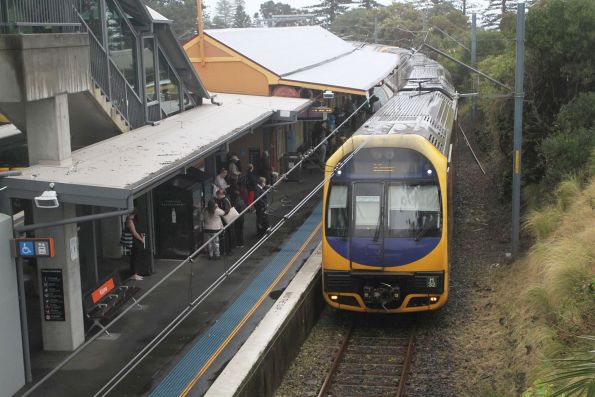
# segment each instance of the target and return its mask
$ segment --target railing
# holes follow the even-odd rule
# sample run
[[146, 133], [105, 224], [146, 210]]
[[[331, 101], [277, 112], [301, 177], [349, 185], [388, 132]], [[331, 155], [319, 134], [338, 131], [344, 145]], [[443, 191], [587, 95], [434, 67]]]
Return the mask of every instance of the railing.
[[76, 10], [77, 0], [0, 0], [0, 31], [7, 33], [15, 30], [19, 32], [25, 27], [37, 28], [42, 27], [58, 27], [65, 31], [75, 31], [79, 29], [81, 25], [78, 19]]
[[128, 119], [133, 129], [141, 126], [145, 124], [145, 120], [144, 107], [143, 103], [137, 96], [130, 85], [127, 84], [126, 89], [127, 87], [128, 113]]
[[147, 105], [148, 112], [147, 117], [147, 121], [149, 122], [153, 122], [161, 120], [161, 107], [159, 102], [156, 103], [148, 106]]

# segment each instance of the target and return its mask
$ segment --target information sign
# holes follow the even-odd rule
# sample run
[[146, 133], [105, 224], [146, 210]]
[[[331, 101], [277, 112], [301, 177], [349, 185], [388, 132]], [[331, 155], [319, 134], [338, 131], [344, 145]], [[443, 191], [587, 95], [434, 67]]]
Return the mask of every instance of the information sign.
[[41, 269], [41, 275], [43, 299], [43, 316], [46, 321], [65, 321], [65, 312], [62, 269]]
[[54, 255], [53, 238], [19, 238], [14, 240], [15, 252], [17, 257], [29, 258], [38, 257], [53, 257]]

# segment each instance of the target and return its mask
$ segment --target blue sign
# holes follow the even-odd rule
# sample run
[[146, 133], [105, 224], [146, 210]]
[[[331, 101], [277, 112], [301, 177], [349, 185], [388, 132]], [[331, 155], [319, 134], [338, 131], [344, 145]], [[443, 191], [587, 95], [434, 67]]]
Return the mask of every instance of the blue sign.
[[53, 242], [53, 238], [20, 238], [14, 240], [15, 244], [15, 253], [17, 257], [31, 258], [36, 257], [54, 257]]
[[19, 256], [24, 257], [32, 257], [36, 256], [34, 245], [33, 241], [18, 241], [18, 248]]

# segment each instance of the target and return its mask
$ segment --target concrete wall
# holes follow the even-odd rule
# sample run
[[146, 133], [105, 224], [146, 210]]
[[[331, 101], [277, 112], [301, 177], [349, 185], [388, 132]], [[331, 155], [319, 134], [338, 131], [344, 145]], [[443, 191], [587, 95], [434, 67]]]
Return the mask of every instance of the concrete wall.
[[318, 318], [325, 305], [321, 293], [322, 289], [320, 271], [310, 285], [301, 302], [292, 315], [287, 319], [281, 332], [277, 334], [277, 338], [271, 342], [266, 353], [235, 395], [240, 396], [268, 397], [273, 396], [274, 392], [281, 382], [286, 372], [297, 355], [302, 345]]
[[12, 237], [12, 221], [10, 217], [4, 214], [0, 214], [0, 336], [0, 397], [13, 395], [25, 384], [23, 354], [21, 334], [21, 326], [19, 312], [17, 281], [15, 262], [10, 253], [9, 241]]
[[0, 88], [0, 102], [10, 102], [33, 101], [49, 98], [61, 93], [75, 93], [88, 90], [88, 77], [90, 68], [88, 34], [84, 33], [67, 33], [65, 34], [26, 34], [0, 35]]

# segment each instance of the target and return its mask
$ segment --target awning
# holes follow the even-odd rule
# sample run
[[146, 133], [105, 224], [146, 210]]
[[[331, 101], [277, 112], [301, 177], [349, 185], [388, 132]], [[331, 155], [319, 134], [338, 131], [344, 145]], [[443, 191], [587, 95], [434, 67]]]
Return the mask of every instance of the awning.
[[358, 49], [348, 54], [317, 66], [282, 76], [280, 83], [285, 84], [302, 86], [304, 83], [315, 84], [329, 87], [331, 89], [334, 87], [362, 91], [363, 94], [383, 80], [395, 70], [399, 63], [399, 55], [395, 54], [373, 52]]
[[297, 98], [265, 97], [225, 94], [219, 94], [216, 99], [224, 104], [219, 106], [209, 103], [163, 120], [158, 125], [142, 127], [73, 152], [71, 166], [37, 165], [24, 169], [22, 176], [5, 178], [2, 183], [8, 187], [7, 193], [9, 197], [31, 199], [50, 189], [51, 182], [61, 202], [121, 208], [126, 208], [129, 197], [141, 194], [158, 185], [190, 164], [216, 150], [225, 142], [239, 137], [252, 128], [272, 118], [295, 119], [300, 111], [309, 105], [310, 100]]

